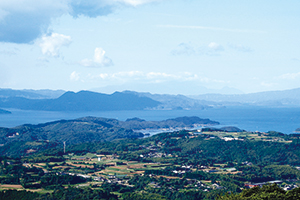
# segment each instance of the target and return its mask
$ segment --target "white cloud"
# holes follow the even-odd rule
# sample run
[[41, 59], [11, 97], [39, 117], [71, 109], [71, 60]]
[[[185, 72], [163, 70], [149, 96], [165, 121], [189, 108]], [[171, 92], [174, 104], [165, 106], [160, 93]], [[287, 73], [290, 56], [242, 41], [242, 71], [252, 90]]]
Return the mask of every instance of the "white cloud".
[[224, 49], [220, 44], [213, 42], [211, 42], [208, 46], [211, 50], [216, 51], [223, 51]]
[[79, 62], [82, 66], [89, 67], [102, 67], [109, 66], [113, 65], [113, 64], [112, 60], [105, 55], [106, 52], [101, 48], [96, 48], [94, 52], [94, 58], [92, 59], [85, 59], [80, 62]]
[[52, 18], [58, 17], [65, 13], [68, 13], [69, 7], [67, 3], [70, 0], [28, 0], [24, 1], [16, 0], [0, 0], [0, 41], [6, 42], [19, 43], [29, 43], [39, 37], [46, 32], [50, 23]]
[[223, 46], [215, 42], [212, 42], [207, 45], [203, 45], [198, 47], [193, 46], [191, 43], [180, 43], [176, 48], [171, 51], [171, 54], [175, 56], [186, 55], [203, 55], [212, 56], [219, 55], [220, 52], [225, 50], [224, 49]]
[[103, 74], [99, 74], [99, 77], [102, 79], [106, 79], [109, 75], [106, 73], [101, 73]]
[[226, 83], [225, 81], [212, 79], [206, 77], [200, 76], [196, 74], [188, 72], [183, 72], [174, 74], [161, 72], [152, 72], [132, 71], [128, 71], [126, 72], [119, 72], [110, 74], [104, 73], [99, 74], [95, 75], [89, 75], [88, 79], [95, 80], [101, 80], [111, 82], [111, 81], [120, 82], [131, 82], [138, 81], [141, 83], [158, 83], [172, 81], [181, 81], [179, 82], [188, 81], [197, 81], [205, 83]]
[[114, 0], [114, 1], [123, 3], [128, 4], [134, 6], [136, 6], [144, 4], [154, 2], [159, 1], [161, 0]]
[[51, 56], [55, 56], [53, 57], [59, 56], [59, 51], [62, 46], [68, 46], [72, 41], [70, 36], [68, 36], [61, 34], [55, 33], [53, 33], [49, 36], [43, 36], [41, 39], [40, 46], [43, 54], [46, 55]]
[[158, 72], [150, 72], [146, 74], [146, 78], [149, 79], [178, 79], [183, 78], [182, 76], [174, 75], [175, 74], [170, 74]]
[[96, 48], [95, 51], [94, 58], [94, 62], [97, 63], [102, 64], [105, 60], [105, 51], [101, 48]]
[[278, 77], [279, 79], [290, 80], [294, 80], [300, 77], [300, 72], [296, 73], [287, 73], [282, 75]]
[[65, 14], [69, 14], [75, 18], [82, 15], [89, 17], [94, 17], [107, 15], [113, 12], [118, 8], [126, 6], [136, 6], [160, 0], [0, 0], [0, 42], [21, 43], [30, 43], [47, 32], [52, 19], [59, 17]]
[[111, 78], [121, 79], [122, 78], [138, 78], [139, 80], [139, 77], [144, 77], [144, 73], [140, 71], [129, 71], [127, 72], [121, 72], [113, 73], [111, 76]]
[[184, 72], [184, 76], [186, 77], [186, 80], [191, 81], [191, 80], [195, 80], [199, 79], [199, 76], [197, 74], [193, 74], [189, 72]]
[[74, 71], [70, 74], [70, 80], [73, 81], [78, 81], [80, 78], [80, 74], [78, 72]]
[[90, 17], [94, 17], [101, 16], [109, 14], [113, 12], [118, 8], [125, 6], [138, 6], [140, 5], [158, 1], [163, 1], [161, 0], [97, 0], [99, 1], [91, 0], [70, 0], [69, 2], [70, 12], [69, 12], [72, 16], [77, 17], [81, 15], [82, 15]]

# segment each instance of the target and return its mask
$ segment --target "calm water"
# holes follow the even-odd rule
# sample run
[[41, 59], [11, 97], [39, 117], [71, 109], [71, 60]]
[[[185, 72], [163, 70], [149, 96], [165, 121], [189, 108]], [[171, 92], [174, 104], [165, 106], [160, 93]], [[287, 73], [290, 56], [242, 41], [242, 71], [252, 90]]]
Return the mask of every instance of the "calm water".
[[229, 107], [223, 108], [202, 110], [194, 111], [196, 110], [188, 111], [184, 110], [168, 111], [117, 111], [95, 112], [59, 112], [37, 111], [27, 111], [11, 109], [12, 114], [8, 115], [0, 115], [0, 127], [13, 127], [28, 123], [35, 124], [64, 119], [73, 119], [81, 117], [90, 116], [112, 118], [121, 120], [125, 120], [128, 118], [138, 117], [147, 120], [151, 120], [155, 121], [184, 116], [197, 116], [201, 118], [207, 118], [220, 122], [222, 126], [235, 126], [250, 131], [265, 131], [274, 130], [286, 133], [291, 133], [295, 131], [295, 129], [300, 127], [300, 108], [274, 108], [252, 107]]

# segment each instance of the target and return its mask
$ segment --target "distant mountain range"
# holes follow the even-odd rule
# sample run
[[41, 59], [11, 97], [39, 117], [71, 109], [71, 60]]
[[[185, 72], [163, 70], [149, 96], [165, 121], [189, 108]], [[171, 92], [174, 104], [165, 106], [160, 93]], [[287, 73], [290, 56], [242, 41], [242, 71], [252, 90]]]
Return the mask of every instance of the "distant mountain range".
[[150, 98], [144, 97], [140, 97], [133, 94], [124, 93], [116, 92], [110, 95], [106, 94], [97, 93], [88, 91], [81, 91], [77, 93], [71, 92], [67, 92], [55, 99], [30, 99], [22, 97], [8, 97], [0, 99], [0, 108], [14, 108], [26, 110], [34, 110], [57, 111], [96, 111], [119, 110], [141, 110], [158, 106], [161, 103]]
[[274, 107], [281, 106], [300, 106], [300, 88], [299, 88], [294, 89], [277, 91], [270, 91], [254, 93], [244, 94], [236, 94], [232, 95], [220, 94], [208, 94], [189, 96], [191, 98], [204, 100], [209, 101], [213, 101], [217, 103], [219, 103], [226, 106], [231, 105], [245, 105], [266, 106], [270, 106]]
[[[232, 95], [218, 94], [210, 94], [190, 96], [178, 95], [159, 94], [143, 93], [131, 91], [117, 92], [110, 94], [106, 94], [88, 91], [81, 91], [76, 93], [72, 92], [65, 92], [61, 90], [22, 90], [0, 89], [0, 108], [5, 109], [11, 108], [27, 110], [61, 111], [101, 111], [134, 110], [200, 110], [204, 109], [228, 106], [269, 106], [273, 107], [292, 106], [300, 106], [300, 88], [280, 91], [273, 91], [245, 94], [236, 94]], [[0, 113], [4, 113], [4, 111], [0, 111]]]
[[140, 93], [131, 91], [117, 92], [110, 94], [106, 94], [87, 91], [81, 91], [76, 93], [72, 92], [66, 92], [57, 98], [49, 98], [54, 92], [49, 90], [50, 94], [45, 93], [42, 95], [38, 92], [32, 92], [16, 90], [2, 90], [2, 95], [0, 95], [0, 108], [13, 108], [25, 110], [63, 111], [102, 111], [125, 110], [183, 110], [200, 110], [209, 108], [222, 106], [221, 104], [212, 102], [189, 98], [182, 95], [164, 95], [145, 93]]
[[153, 109], [162, 110], [199, 110], [216, 107], [220, 107], [223, 105], [222, 104], [211, 101], [190, 98], [183, 95], [176, 95], [160, 94], [142, 93], [130, 91], [125, 91], [122, 93], [133, 94], [142, 97], [147, 97], [159, 102], [161, 103], [156, 107]]
[[51, 90], [47, 89], [43, 90], [22, 90], [4, 89], [0, 89], [0, 98], [17, 97], [21, 97], [29, 99], [50, 99], [57, 98], [66, 92], [67, 91], [61, 90]]

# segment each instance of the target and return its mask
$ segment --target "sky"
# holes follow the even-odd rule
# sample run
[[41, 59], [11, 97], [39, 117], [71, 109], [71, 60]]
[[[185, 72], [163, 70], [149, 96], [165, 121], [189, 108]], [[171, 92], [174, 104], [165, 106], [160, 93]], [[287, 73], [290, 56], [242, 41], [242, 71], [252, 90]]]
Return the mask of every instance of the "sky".
[[59, 89], [72, 91], [89, 90], [105, 93], [128, 90], [165, 94], [174, 94], [193, 95], [216, 92], [223, 93], [249, 93], [265, 91], [290, 89], [300, 87], [300, 1], [264, 0], [229, 0], [225, 1], [215, 0], [42, 0], [0, 0], [0, 88], [25, 89]]

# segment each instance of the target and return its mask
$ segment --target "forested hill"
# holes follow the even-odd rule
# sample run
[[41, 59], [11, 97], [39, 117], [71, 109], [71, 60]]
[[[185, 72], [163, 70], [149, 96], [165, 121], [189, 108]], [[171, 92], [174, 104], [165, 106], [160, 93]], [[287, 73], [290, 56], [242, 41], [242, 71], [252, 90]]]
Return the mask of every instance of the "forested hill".
[[69, 145], [72, 144], [76, 144], [84, 142], [101, 142], [124, 138], [132, 138], [143, 137], [143, 134], [135, 132], [129, 129], [125, 129], [121, 127], [110, 124], [99, 118], [80, 118], [82, 119], [68, 120], [63, 120], [41, 124], [35, 125], [28, 124], [12, 128], [0, 128], [0, 154], [19, 155], [25, 154], [31, 151], [37, 151], [57, 146], [61, 146], [64, 141]]
[[97, 111], [120, 110], [141, 110], [158, 106], [160, 102], [151, 99], [147, 97], [140, 97], [136, 95], [117, 92], [110, 95], [106, 94], [98, 93], [87, 91], [81, 91], [77, 93], [71, 92], [67, 92], [58, 98], [54, 99], [29, 99], [22, 97], [12, 97], [0, 98], [0, 107], [5, 108], [14, 108], [26, 110], [35, 110], [58, 111]]
[[134, 118], [128, 119], [125, 121], [116, 121], [112, 122], [112, 121], [109, 123], [113, 123], [116, 125], [129, 129], [139, 130], [146, 129], [166, 129], [171, 128], [169, 129], [182, 128], [193, 128], [199, 126], [208, 126], [219, 125], [220, 123], [216, 121], [213, 121], [209, 119], [204, 119], [194, 116], [190, 117], [181, 117], [159, 121], [148, 121], [138, 118]]
[[134, 138], [143, 137], [143, 134], [132, 130], [133, 129], [158, 128], [177, 128], [192, 127], [198, 125], [215, 125], [219, 123], [208, 119], [201, 119], [197, 117], [184, 117], [160, 121], [147, 121], [137, 118], [129, 119], [125, 121], [121, 121], [114, 119], [91, 117], [82, 118], [71, 120], [63, 120], [35, 125], [29, 124], [22, 125], [14, 128], [0, 128], [0, 153], [13, 155], [14, 154], [25, 154], [28, 150], [33, 151], [37, 151], [60, 145], [60, 147], [64, 141], [68, 144], [76, 144], [88, 142], [102, 142], [125, 138]]

